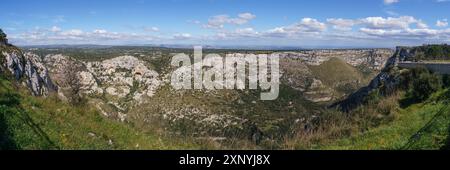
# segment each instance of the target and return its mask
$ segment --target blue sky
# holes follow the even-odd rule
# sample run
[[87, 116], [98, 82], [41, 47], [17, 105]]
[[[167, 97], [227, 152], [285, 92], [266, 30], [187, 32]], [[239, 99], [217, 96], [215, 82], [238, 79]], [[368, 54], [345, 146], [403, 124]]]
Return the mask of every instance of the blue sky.
[[214, 45], [231, 45], [235, 46], [244, 45], [296, 46], [377, 47], [392, 47], [398, 45], [416, 45], [426, 43], [450, 43], [450, 28], [447, 23], [450, 16], [450, 0], [316, 0], [312, 1], [288, 0], [122, 0], [66, 0], [62, 1], [50, 0], [31, 1], [27, 0], [3, 0], [0, 18], [0, 26], [9, 36], [11, 42], [20, 45], [55, 44], [191, 44]]

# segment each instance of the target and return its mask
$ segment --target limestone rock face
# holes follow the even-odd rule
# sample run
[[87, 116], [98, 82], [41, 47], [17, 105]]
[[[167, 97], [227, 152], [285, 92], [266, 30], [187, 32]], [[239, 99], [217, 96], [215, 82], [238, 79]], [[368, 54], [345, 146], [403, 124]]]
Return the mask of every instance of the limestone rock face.
[[9, 44], [8, 43], [7, 35], [0, 29], [0, 65], [0, 72], [7, 72], [11, 73], [13, 77], [17, 80], [19, 80], [29, 88], [32, 94], [37, 96], [46, 95], [51, 91], [56, 91], [57, 87], [53, 84], [48, 73], [47, 69], [44, 65], [40, 57], [31, 53], [24, 53], [16, 47]]
[[46, 95], [51, 91], [57, 90], [57, 88], [52, 82], [47, 69], [44, 65], [40, 57], [37, 55], [30, 53], [25, 53], [24, 56], [26, 62], [25, 65], [25, 75], [27, 78], [27, 84], [28, 86], [34, 94], [35, 95]]
[[60, 88], [60, 95], [69, 98], [75, 94], [80, 96], [89, 98], [102, 113], [107, 116], [116, 117], [124, 122], [127, 116], [126, 111], [144, 102], [146, 98], [152, 97], [156, 91], [162, 84], [158, 73], [148, 68], [144, 62], [132, 56], [123, 56], [101, 61], [90, 62], [77, 60], [67, 56], [58, 54], [56, 55], [47, 55], [45, 58], [45, 63], [49, 69], [51, 77]]
[[23, 76], [24, 72], [24, 59], [19, 52], [12, 52], [10, 53], [6, 52], [2, 52], [2, 54], [5, 58], [6, 62], [2, 64], [13, 74], [13, 75], [16, 79], [20, 79]]
[[397, 75], [398, 71], [397, 65], [399, 61], [402, 61], [408, 58], [413, 58], [414, 54], [408, 48], [402, 47], [397, 47], [395, 53], [387, 60], [385, 65], [380, 73], [376, 77], [372, 79], [368, 86], [363, 87], [357, 91], [353, 93], [343, 100], [335, 103], [330, 107], [337, 107], [344, 111], [348, 111], [352, 110], [362, 104], [365, 98], [373, 91], [378, 89], [379, 87], [384, 86], [384, 91], [381, 93], [387, 94], [391, 93], [392, 89], [393, 89], [398, 85], [400, 81]]
[[36, 55], [29, 53], [24, 54], [19, 51], [13, 50], [10, 52], [3, 51], [2, 54], [5, 58], [6, 63], [3, 63], [3, 67], [7, 68], [8, 71], [18, 80], [23, 80], [24, 84], [31, 90], [32, 94], [38, 96], [43, 95], [47, 95], [51, 91], [56, 91], [57, 87], [53, 83], [50, 78], [47, 68], [44, 65], [40, 57]]
[[298, 59], [303, 61], [309, 65], [319, 65], [326, 61], [330, 60], [332, 58], [339, 58], [351, 65], [354, 66], [366, 65], [373, 69], [377, 70], [381, 70], [384, 66], [388, 58], [392, 56], [394, 50], [386, 49], [368, 49], [366, 50], [363, 49], [359, 50], [316, 50], [296, 52], [287, 52], [279, 54], [281, 58], [285, 58]]
[[122, 98], [126, 96], [130, 93], [133, 93], [132, 96], [137, 99], [144, 95], [150, 97], [154, 95], [157, 89], [162, 83], [159, 79], [159, 74], [156, 72], [147, 68], [147, 67], [143, 62], [136, 58], [132, 56], [124, 56], [98, 62], [87, 62], [86, 65], [88, 71], [92, 73], [101, 84], [108, 87], [104, 90], [110, 95], [115, 96]]
[[315, 102], [328, 102], [341, 97], [346, 94], [340, 94], [343, 92], [336, 92], [336, 89], [340, 89], [343, 87], [349, 87], [345, 84], [351, 84], [356, 85], [361, 83], [358, 77], [356, 77], [352, 80], [348, 80], [341, 82], [333, 82], [333, 85], [328, 84], [328, 86], [324, 85], [323, 80], [321, 80], [314, 74], [310, 68], [312, 66], [319, 66], [326, 62], [336, 58], [356, 68], [363, 68], [373, 72], [378, 72], [383, 69], [388, 60], [393, 54], [394, 51], [389, 49], [369, 49], [365, 50], [315, 50], [295, 52], [289, 52], [277, 53], [280, 57], [280, 66], [282, 74], [281, 81], [285, 84], [303, 93], [306, 99]]

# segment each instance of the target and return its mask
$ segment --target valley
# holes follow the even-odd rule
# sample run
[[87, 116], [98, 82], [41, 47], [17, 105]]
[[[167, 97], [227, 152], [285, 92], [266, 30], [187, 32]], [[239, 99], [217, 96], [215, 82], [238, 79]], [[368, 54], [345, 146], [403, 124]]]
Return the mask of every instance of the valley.
[[[53, 47], [49, 48], [27, 47], [18, 48], [5, 42], [1, 47], [1, 91], [2, 135], [13, 142], [2, 141], [2, 148], [45, 149], [151, 149], [176, 148], [185, 149], [194, 148], [217, 149], [313, 149], [318, 148], [401, 149], [409, 137], [431, 117], [424, 112], [434, 113], [440, 108], [444, 109], [448, 89], [442, 76], [443, 85], [431, 93], [433, 97], [424, 99], [422, 104], [402, 105], [401, 101], [408, 96], [413, 80], [407, 75], [416, 68], [402, 69], [397, 67], [398, 62], [413, 58], [416, 54], [399, 49], [346, 49], [278, 51], [260, 50], [232, 50], [206, 49], [204, 54], [215, 53], [227, 57], [243, 56], [247, 54], [274, 54], [280, 57], [280, 86], [279, 97], [272, 101], [260, 100], [261, 89], [226, 90], [175, 90], [170, 84], [170, 76], [175, 69], [170, 63], [174, 54], [183, 53], [193, 57], [191, 49], [135, 46], [87, 47]], [[448, 132], [440, 130], [442, 138], [429, 148], [441, 148]], [[396, 128], [401, 138], [392, 138], [384, 132], [388, 128]], [[387, 144], [364, 146], [381, 140], [398, 140]], [[359, 135], [372, 135], [384, 137], [383, 139], [369, 138], [360, 139]], [[406, 112], [416, 113], [410, 122]], [[449, 122], [445, 114], [440, 121]], [[40, 141], [30, 143], [25, 140]], [[419, 74], [429, 75], [428, 71]], [[445, 123], [438, 127], [446, 128]], [[407, 122], [413, 123], [410, 128]]]

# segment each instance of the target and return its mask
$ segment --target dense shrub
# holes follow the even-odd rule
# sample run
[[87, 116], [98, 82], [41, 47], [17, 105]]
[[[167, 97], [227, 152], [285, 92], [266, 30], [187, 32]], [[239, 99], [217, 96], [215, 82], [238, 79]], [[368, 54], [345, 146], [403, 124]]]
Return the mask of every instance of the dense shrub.
[[450, 46], [446, 44], [441, 44], [443, 45], [429, 45], [421, 46], [416, 48], [416, 51], [418, 54], [423, 53], [422, 57], [419, 59], [424, 60], [446, 60], [450, 59]]
[[442, 87], [441, 78], [439, 75], [433, 74], [427, 71], [419, 71], [421, 72], [417, 74], [412, 81], [412, 86], [408, 94], [409, 98], [410, 96], [414, 101], [418, 102], [426, 100], [433, 93], [437, 91]]

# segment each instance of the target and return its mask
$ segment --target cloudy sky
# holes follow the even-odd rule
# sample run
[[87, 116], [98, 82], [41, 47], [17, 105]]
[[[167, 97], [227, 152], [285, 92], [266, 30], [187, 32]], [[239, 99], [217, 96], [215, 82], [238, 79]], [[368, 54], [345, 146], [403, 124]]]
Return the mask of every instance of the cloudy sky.
[[66, 0], [62, 1], [46, 0], [33, 1], [27, 0], [2, 0], [2, 11], [0, 15], [0, 26], [8, 35], [11, 42], [20, 45], [69, 44], [191, 44], [209, 45], [258, 46], [351, 47], [393, 47], [397, 45], [417, 45], [427, 43], [450, 43], [450, 27], [448, 23], [450, 16], [450, 0], [316, 0], [312, 1], [290, 0], [122, 0]]

